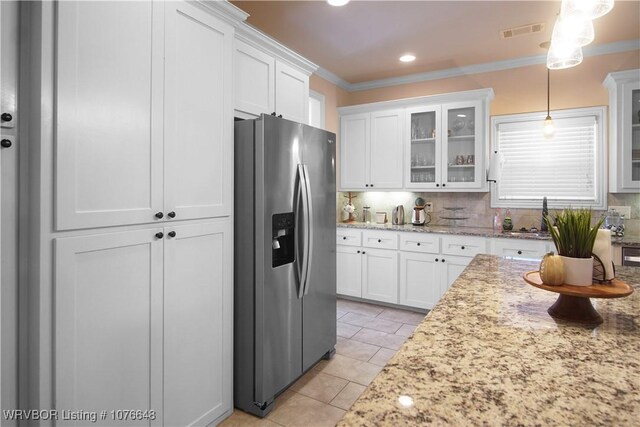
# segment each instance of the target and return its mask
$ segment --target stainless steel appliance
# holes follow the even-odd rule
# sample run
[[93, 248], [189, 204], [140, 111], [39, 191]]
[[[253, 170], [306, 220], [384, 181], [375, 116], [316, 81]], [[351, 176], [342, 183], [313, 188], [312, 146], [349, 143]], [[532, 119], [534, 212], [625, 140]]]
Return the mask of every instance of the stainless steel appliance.
[[235, 213], [234, 394], [235, 407], [259, 416], [265, 416], [273, 407], [275, 397], [319, 360], [333, 355], [336, 342], [335, 161], [335, 134], [269, 115], [262, 115], [256, 120], [235, 121]]
[[634, 247], [622, 247], [622, 265], [627, 266], [640, 267], [640, 248]]
[[405, 214], [403, 205], [398, 205], [393, 209], [392, 214], [392, 223], [395, 225], [404, 225], [405, 221]]

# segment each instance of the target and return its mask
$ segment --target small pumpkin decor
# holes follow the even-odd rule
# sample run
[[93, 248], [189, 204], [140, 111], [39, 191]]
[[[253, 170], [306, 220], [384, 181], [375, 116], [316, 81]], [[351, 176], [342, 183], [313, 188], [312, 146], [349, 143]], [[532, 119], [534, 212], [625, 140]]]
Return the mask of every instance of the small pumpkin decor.
[[544, 256], [539, 268], [539, 272], [543, 283], [547, 285], [560, 285], [564, 283], [565, 273], [564, 261], [560, 256], [550, 252]]

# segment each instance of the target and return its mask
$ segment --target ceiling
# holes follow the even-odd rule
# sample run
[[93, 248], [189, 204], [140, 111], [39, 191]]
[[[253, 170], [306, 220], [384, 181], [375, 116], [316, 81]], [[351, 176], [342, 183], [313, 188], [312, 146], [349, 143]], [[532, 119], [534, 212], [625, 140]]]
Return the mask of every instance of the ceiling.
[[[470, 65], [545, 54], [538, 44], [549, 39], [561, 1], [352, 1], [344, 7], [332, 7], [322, 0], [310, 1], [231, 1], [239, 8], [250, 14], [247, 22], [318, 65], [350, 83], [355, 83], [460, 67]], [[640, 1], [618, 1], [610, 13], [594, 21], [595, 40], [592, 46], [640, 38]], [[538, 33], [506, 39], [500, 38], [500, 30], [535, 23], [545, 23], [545, 29]], [[397, 59], [406, 52], [412, 52], [417, 58], [413, 63], [403, 64]]]

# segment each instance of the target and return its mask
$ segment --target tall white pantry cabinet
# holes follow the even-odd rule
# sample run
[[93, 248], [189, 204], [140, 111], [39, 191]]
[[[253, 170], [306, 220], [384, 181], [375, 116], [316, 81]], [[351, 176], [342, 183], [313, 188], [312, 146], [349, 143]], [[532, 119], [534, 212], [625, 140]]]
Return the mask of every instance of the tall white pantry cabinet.
[[[225, 2], [148, 1], [132, 2], [63, 1], [28, 4], [30, 68], [29, 118], [31, 146], [28, 159], [30, 205], [29, 304], [31, 408], [107, 412], [106, 419], [98, 419], [97, 425], [210, 425], [232, 411], [232, 358], [233, 84], [233, 44], [235, 28], [247, 15]], [[143, 420], [126, 419], [116, 410], [141, 410]]]

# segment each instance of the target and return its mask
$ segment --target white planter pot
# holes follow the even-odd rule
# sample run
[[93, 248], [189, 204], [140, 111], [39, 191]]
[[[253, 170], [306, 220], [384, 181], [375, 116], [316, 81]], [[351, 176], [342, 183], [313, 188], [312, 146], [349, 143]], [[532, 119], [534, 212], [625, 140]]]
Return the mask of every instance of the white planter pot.
[[564, 283], [566, 284], [578, 286], [590, 286], [593, 282], [593, 257], [589, 258], [576, 258], [561, 256], [564, 262], [565, 274], [565, 278]]

